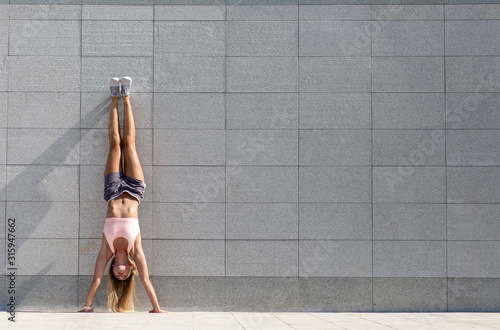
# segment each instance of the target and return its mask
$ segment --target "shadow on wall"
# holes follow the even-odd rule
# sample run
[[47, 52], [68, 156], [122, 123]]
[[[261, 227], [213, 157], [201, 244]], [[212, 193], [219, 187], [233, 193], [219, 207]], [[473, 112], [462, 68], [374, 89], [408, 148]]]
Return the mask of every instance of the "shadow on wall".
[[[36, 196], [41, 196], [38, 200], [51, 202], [48, 197], [44, 197], [45, 193], [44, 188], [44, 182], [47, 178], [58, 166], [63, 164], [69, 152], [91, 131], [89, 130], [80, 130], [81, 134], [79, 140], [71, 139], [72, 129], [81, 129], [81, 122], [89, 123], [93, 127], [101, 118], [109, 113], [110, 103], [110, 99], [107, 98], [100, 103], [72, 127], [32, 162], [32, 165], [38, 166], [37, 176], [31, 174], [32, 167], [28, 166], [8, 182], [4, 189], [0, 190], [0, 195], [5, 194], [7, 202], [11, 201], [8, 195], [9, 191], [28, 188], [34, 190]], [[24, 300], [31, 298], [32, 289], [38, 290], [43, 279], [43, 275], [45, 275], [51, 270], [56, 261], [52, 261], [37, 273], [32, 275], [32, 278], [28, 281], [23, 281], [23, 286], [21, 291], [16, 290], [16, 305], [21, 306]], [[40, 208], [37, 210], [38, 218], [43, 219], [51, 208], [51, 203], [40, 203]], [[37, 222], [32, 226], [28, 226], [23, 229], [23, 238], [30, 238], [37, 227]], [[16, 252], [19, 251], [22, 245], [16, 239]], [[39, 166], [45, 163], [50, 159], [50, 166]], [[3, 305], [0, 310], [5, 311], [7, 306]], [[30, 182], [26, 182], [26, 178], [30, 178]], [[4, 236], [7, 238], [8, 232], [7, 230]], [[17, 273], [17, 277], [25, 275]], [[9, 268], [6, 259], [6, 269]], [[44, 251], [36, 251], [41, 254]], [[9, 210], [7, 210], [7, 215], [9, 214]]]

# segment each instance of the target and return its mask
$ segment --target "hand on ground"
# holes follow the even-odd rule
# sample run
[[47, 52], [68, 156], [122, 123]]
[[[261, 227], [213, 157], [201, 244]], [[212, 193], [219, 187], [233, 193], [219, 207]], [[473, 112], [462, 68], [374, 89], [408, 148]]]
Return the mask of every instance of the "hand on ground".
[[88, 310], [83, 309], [78, 311], [79, 312], [84, 312], [89, 313], [90, 312], [94, 312], [94, 309], [93, 308]]
[[149, 313], [168, 313], [168, 311], [165, 311], [160, 309], [158, 310], [150, 310]]

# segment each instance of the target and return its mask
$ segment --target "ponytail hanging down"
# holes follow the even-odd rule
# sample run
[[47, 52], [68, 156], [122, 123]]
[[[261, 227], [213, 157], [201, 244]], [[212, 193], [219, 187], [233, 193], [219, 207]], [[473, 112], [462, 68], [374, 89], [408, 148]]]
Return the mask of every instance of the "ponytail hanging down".
[[111, 262], [111, 266], [109, 270], [108, 277], [107, 285], [108, 303], [108, 308], [114, 312], [129, 312], [134, 311], [134, 303], [137, 299], [135, 289], [135, 277], [138, 273], [137, 268], [134, 261], [129, 258], [129, 260], [133, 265], [130, 276], [125, 280], [119, 280], [114, 276], [112, 264], [113, 266], [115, 259], [114, 257]]

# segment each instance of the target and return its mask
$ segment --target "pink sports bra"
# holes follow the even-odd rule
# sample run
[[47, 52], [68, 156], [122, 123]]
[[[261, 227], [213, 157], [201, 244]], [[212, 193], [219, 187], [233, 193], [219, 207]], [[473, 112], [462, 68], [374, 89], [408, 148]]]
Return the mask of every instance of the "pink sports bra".
[[128, 240], [128, 245], [127, 254], [131, 250], [137, 236], [140, 232], [139, 224], [138, 219], [134, 218], [106, 218], [105, 224], [103, 230], [105, 236], [112, 252], [114, 254], [115, 252], [113, 244], [114, 240], [118, 237], [123, 237]]

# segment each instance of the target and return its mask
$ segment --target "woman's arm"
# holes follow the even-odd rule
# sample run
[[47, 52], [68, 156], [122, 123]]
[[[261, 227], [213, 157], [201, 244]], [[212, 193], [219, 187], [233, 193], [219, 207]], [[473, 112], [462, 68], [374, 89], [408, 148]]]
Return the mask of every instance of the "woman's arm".
[[149, 278], [149, 274], [145, 256], [142, 249], [142, 245], [139, 237], [136, 241], [135, 247], [134, 260], [138, 269], [139, 275], [142, 283], [149, 297], [152, 304], [153, 308], [150, 312], [159, 313], [165, 313], [166, 311], [161, 310], [156, 297], [155, 291], [151, 282]]
[[[103, 236], [100, 250], [96, 260], [94, 274], [92, 283], [88, 293], [86, 301], [85, 306], [92, 306], [92, 302], [96, 294], [97, 290], [99, 286], [105, 270], [106, 265], [111, 258], [112, 255], [108, 249], [107, 242], [105, 238], [104, 233]], [[93, 312], [93, 309], [84, 309], [79, 312]]]

